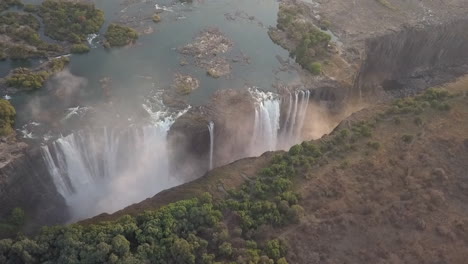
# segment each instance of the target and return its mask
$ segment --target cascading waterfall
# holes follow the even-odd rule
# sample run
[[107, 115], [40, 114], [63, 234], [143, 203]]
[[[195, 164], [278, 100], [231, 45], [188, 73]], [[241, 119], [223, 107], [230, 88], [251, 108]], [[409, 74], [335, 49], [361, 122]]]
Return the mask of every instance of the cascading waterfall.
[[256, 90], [250, 90], [257, 104], [255, 110], [254, 129], [251, 144], [251, 155], [257, 156], [266, 151], [272, 151], [277, 149], [278, 141], [278, 132], [280, 128], [280, 101], [277, 95], [270, 92], [265, 93], [255, 89]]
[[59, 193], [63, 196], [69, 207], [72, 215], [72, 221], [83, 219], [104, 212], [111, 213], [131, 204], [145, 199], [165, 189], [181, 184], [177, 178], [169, 176], [169, 166], [167, 146], [167, 134], [170, 127], [177, 117], [186, 112], [184, 111], [176, 115], [163, 118], [161, 112], [149, 112], [152, 117], [156, 118], [153, 123], [139, 127], [131, 126], [125, 129], [109, 128], [103, 128], [95, 130], [83, 130], [60, 138], [48, 145], [42, 147], [43, 156], [50, 173]]
[[[251, 150], [250, 154], [256, 156], [268, 151], [272, 151], [280, 149], [287, 149], [302, 140], [302, 132], [305, 121], [307, 115], [310, 96], [310, 91], [297, 91], [294, 93], [290, 93], [288, 97], [281, 100], [278, 96], [270, 92], [263, 92], [256, 89], [250, 89], [251, 94], [256, 101], [254, 128], [251, 144]], [[287, 107], [286, 115], [284, 119], [283, 125], [280, 125], [280, 115], [282, 107]]]
[[209, 162], [209, 170], [212, 170], [213, 168], [213, 158], [214, 140], [214, 122], [212, 121], [210, 121], [208, 125], [209, 132], [210, 136], [210, 145]]

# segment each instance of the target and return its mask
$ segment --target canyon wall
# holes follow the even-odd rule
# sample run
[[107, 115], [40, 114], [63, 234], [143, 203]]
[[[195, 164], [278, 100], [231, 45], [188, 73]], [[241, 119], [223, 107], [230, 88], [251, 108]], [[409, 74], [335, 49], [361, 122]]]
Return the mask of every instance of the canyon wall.
[[416, 26], [366, 41], [365, 55], [353, 88], [350, 94], [351, 98], [364, 100], [368, 99], [373, 100], [376, 96], [380, 97], [388, 95], [399, 97], [411, 95], [429, 87], [447, 82], [467, 72], [466, 66], [468, 62], [468, 35], [465, 31], [468, 27], [468, 20], [464, 19], [448, 23], [428, 26]]
[[15, 158], [4, 164], [0, 171], [0, 218], [6, 218], [15, 207], [20, 207], [26, 212], [27, 222], [38, 226], [59, 223], [63, 223], [68, 217], [65, 201], [57, 191], [55, 186], [43, 161], [40, 150], [36, 148], [23, 148]]

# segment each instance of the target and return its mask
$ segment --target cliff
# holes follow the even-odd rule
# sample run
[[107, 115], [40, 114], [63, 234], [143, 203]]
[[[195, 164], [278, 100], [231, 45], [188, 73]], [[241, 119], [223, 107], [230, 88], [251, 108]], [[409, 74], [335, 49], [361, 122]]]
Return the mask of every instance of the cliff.
[[25, 211], [27, 219], [27, 223], [23, 230], [27, 232], [36, 229], [40, 226], [62, 223], [67, 220], [67, 212], [65, 202], [56, 189], [54, 184], [44, 163], [39, 149], [31, 148], [24, 143], [17, 143], [13, 138], [8, 141], [0, 143], [0, 149], [2, 153], [2, 165], [0, 169], [0, 218], [4, 218], [8, 216], [14, 208], [19, 207]]

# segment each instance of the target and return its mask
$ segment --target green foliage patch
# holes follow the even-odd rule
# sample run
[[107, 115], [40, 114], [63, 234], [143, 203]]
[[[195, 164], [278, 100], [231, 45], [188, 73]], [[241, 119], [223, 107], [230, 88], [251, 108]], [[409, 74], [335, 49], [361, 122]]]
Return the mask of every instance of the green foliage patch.
[[16, 113], [15, 108], [11, 105], [9, 101], [4, 99], [0, 99], [0, 136], [6, 136], [12, 133], [13, 131], [13, 127], [15, 120]]
[[115, 24], [111, 24], [108, 28], [106, 33], [105, 36], [107, 42], [110, 47], [115, 47], [124, 46], [133, 42], [138, 39], [138, 33], [134, 30], [133, 29], [128, 27]]
[[0, 11], [2, 11], [6, 10], [11, 7], [16, 6], [21, 7], [23, 6], [23, 2], [22, 4], [21, 0], [1, 0], [0, 3]]
[[[327, 47], [331, 40], [331, 36], [328, 34], [323, 32], [317, 27], [303, 18], [302, 14], [303, 10], [296, 6], [281, 5], [278, 13], [277, 28], [282, 31], [286, 32], [288, 39], [296, 45], [291, 51], [290, 47], [290, 53], [303, 68], [316, 75], [320, 74], [322, 70], [322, 66], [319, 61], [327, 57], [328, 55]], [[273, 37], [272, 40], [278, 43], [280, 41]]]
[[84, 42], [88, 34], [98, 33], [104, 22], [104, 13], [92, 4], [77, 2], [54, 0], [45, 0], [37, 10], [38, 15], [43, 19], [45, 27], [45, 34], [56, 40], [67, 41], [73, 43], [80, 43]]
[[13, 71], [12, 75], [6, 78], [6, 84], [11, 87], [24, 89], [28, 90], [32, 90], [41, 88], [50, 76], [54, 74], [63, 70], [70, 60], [66, 57], [51, 60], [46, 66], [47, 69], [36, 72], [26, 68], [18, 68]]

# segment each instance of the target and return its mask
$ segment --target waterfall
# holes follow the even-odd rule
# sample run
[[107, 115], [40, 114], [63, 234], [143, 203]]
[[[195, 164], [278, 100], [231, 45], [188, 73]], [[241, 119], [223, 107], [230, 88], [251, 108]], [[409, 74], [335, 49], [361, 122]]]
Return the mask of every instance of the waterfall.
[[210, 121], [208, 125], [209, 132], [210, 136], [210, 145], [209, 162], [209, 170], [212, 170], [213, 168], [213, 158], [214, 140], [214, 122]]
[[[307, 115], [310, 96], [310, 91], [297, 91], [288, 95], [287, 99], [283, 98], [280, 100], [278, 96], [270, 92], [263, 92], [256, 89], [249, 89], [256, 102], [254, 121], [254, 127], [251, 143], [251, 148], [250, 155], [256, 156], [268, 151], [272, 151], [280, 149], [288, 149], [293, 145], [299, 143], [302, 139], [302, 132]], [[280, 125], [280, 115], [282, 107], [287, 109], [284, 119], [283, 125]]]
[[255, 91], [251, 91], [256, 102], [254, 125], [253, 135], [251, 141], [251, 155], [259, 155], [264, 152], [277, 150], [278, 144], [278, 134], [280, 126], [280, 102], [279, 97], [270, 92], [267, 93], [256, 90]]
[[163, 117], [161, 112], [150, 112], [150, 116], [158, 118], [151, 123], [141, 126], [132, 126], [125, 128], [110, 128], [104, 127], [99, 129], [78, 131], [66, 136], [61, 137], [46, 146], [42, 146], [42, 153], [49, 172], [58, 191], [64, 198], [71, 211], [73, 221], [83, 219], [104, 212], [112, 213], [133, 203], [139, 202], [163, 190], [184, 183], [174, 177], [170, 177], [167, 144], [167, 133], [176, 118], [186, 112], [186, 110], [176, 115]]
[[305, 91], [301, 91], [301, 98], [300, 111], [297, 117], [299, 119], [299, 123], [298, 123], [295, 135], [295, 141], [299, 141], [300, 140], [302, 135], [302, 131], [307, 114], [308, 107], [309, 105], [310, 96], [310, 92], [311, 91], [307, 90]]

